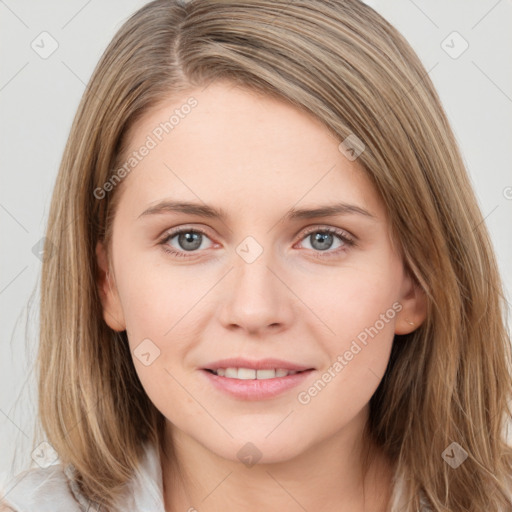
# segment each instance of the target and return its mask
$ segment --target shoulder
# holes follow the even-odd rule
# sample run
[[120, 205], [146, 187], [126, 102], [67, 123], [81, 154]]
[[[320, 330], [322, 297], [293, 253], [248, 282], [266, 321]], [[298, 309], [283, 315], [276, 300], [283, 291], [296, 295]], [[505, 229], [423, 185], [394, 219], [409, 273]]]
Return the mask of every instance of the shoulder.
[[59, 464], [51, 466], [45, 469], [38, 468], [25, 471], [3, 485], [0, 491], [0, 512], [81, 512], [85, 510], [77, 500], [71, 488], [63, 466]]
[[[80, 491], [74, 480], [70, 467], [66, 468], [61, 464], [56, 464], [44, 469], [31, 469], [17, 476], [5, 485], [0, 485], [0, 512], [92, 512], [97, 510]], [[165, 512], [163, 497], [163, 490], [159, 451], [156, 446], [148, 444], [132, 479], [126, 487], [116, 506], [120, 510], [134, 512]]]

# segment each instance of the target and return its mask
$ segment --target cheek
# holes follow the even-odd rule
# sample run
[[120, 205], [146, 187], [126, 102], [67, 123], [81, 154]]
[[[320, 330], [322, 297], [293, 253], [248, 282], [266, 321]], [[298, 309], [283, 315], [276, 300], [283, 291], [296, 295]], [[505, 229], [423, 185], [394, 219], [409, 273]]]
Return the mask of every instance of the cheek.
[[118, 284], [119, 291], [128, 332], [132, 338], [133, 344], [140, 338], [154, 338], [162, 342], [171, 337], [173, 330], [189, 320], [188, 316], [194, 309], [207, 289], [206, 283], [197, 279], [197, 273], [190, 267], [177, 267], [167, 266], [141, 257], [137, 260], [125, 261], [119, 264], [121, 278]]
[[[190, 376], [186, 373], [193, 371], [189, 362], [190, 354], [201, 341], [204, 324], [198, 319], [209, 317], [204, 311], [205, 301], [201, 299], [216, 282], [205, 275], [203, 279], [197, 279], [197, 271], [190, 267], [175, 267], [146, 263], [137, 267], [125, 265], [123, 279], [119, 284], [129, 343], [134, 365], [142, 385], [150, 399], [159, 410], [174, 415], [178, 414], [170, 405], [176, 403], [186, 405], [191, 397], [181, 386], [187, 381], [187, 390], [196, 394], [201, 391], [194, 389], [188, 381]], [[185, 407], [182, 412], [187, 415]]]
[[[124, 280], [119, 285], [130, 348], [135, 368], [145, 392], [156, 407], [166, 416], [175, 419], [182, 416], [187, 416], [195, 406], [190, 396], [182, 387], [181, 383], [187, 382], [188, 375], [184, 375], [187, 354], [201, 338], [200, 333], [201, 327], [196, 321], [201, 305], [198, 301], [210, 287], [207, 282], [199, 282], [180, 269], [162, 268], [155, 265], [142, 265], [138, 268], [125, 269]], [[187, 383], [187, 389], [196, 396], [198, 392]], [[171, 406], [180, 403], [180, 408], [176, 409]]]
[[394, 338], [394, 325], [396, 316], [401, 308], [396, 287], [396, 281], [384, 277], [381, 273], [363, 274], [353, 271], [331, 282], [336, 293], [326, 294], [317, 293], [310, 296], [313, 303], [318, 305], [318, 315], [330, 329], [322, 329], [323, 335], [317, 334], [315, 338], [322, 347], [326, 355], [325, 362], [316, 380], [309, 387], [298, 390], [297, 399], [301, 411], [306, 412], [312, 418], [326, 416], [327, 424], [338, 425], [352, 418], [367, 404], [377, 388], [386, 370]]
[[380, 262], [376, 261], [374, 265], [354, 266], [333, 271], [325, 287], [311, 287], [300, 291], [322, 322], [319, 329], [313, 335], [327, 356], [319, 376], [322, 380], [313, 390], [305, 390], [304, 402], [315, 401], [317, 408], [330, 403], [339, 404], [333, 408], [333, 414], [344, 414], [343, 409], [348, 404], [356, 409], [370, 399], [377, 387], [387, 367], [394, 338], [394, 329], [396, 317], [402, 306], [398, 301], [401, 271], [400, 261], [383, 258]]
[[[328, 276], [324, 276], [318, 280], [319, 286], [311, 286], [312, 280], [308, 280], [305, 287], [297, 283], [297, 295], [305, 297], [305, 301], [318, 318], [322, 320], [335, 342], [355, 338], [360, 333], [373, 326], [377, 321], [379, 329], [388, 335], [394, 331], [394, 321], [397, 306], [393, 307], [399, 298], [400, 267], [383, 262], [381, 265], [353, 267], [333, 270]], [[388, 313], [384, 326], [380, 321], [381, 315]]]

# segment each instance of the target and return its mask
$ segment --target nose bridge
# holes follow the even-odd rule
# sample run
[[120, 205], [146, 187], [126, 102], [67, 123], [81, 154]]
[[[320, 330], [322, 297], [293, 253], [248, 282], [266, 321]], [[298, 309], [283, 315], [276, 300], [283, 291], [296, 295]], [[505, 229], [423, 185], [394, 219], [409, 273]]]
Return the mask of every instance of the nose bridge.
[[235, 287], [234, 291], [238, 298], [254, 305], [260, 300], [267, 306], [279, 292], [276, 288], [275, 277], [269, 269], [273, 266], [275, 259], [272, 248], [266, 243], [265, 247], [261, 244], [252, 236], [248, 236], [236, 247], [236, 251], [238, 258], [235, 259]]
[[225, 326], [236, 325], [252, 331], [268, 327], [288, 323], [290, 316], [290, 311], [285, 287], [275, 275], [277, 266], [275, 255], [271, 247], [265, 247], [252, 236], [248, 236], [235, 248], [234, 269], [228, 287], [232, 287], [225, 297], [221, 318]]

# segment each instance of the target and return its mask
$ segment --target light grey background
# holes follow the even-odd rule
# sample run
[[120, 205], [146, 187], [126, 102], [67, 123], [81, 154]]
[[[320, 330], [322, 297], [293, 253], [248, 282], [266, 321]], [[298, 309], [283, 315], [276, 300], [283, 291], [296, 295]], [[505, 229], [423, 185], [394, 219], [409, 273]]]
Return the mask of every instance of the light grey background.
[[[40, 274], [40, 261], [33, 249], [43, 236], [53, 185], [72, 120], [85, 86], [101, 54], [114, 34], [128, 16], [147, 1], [119, 1], [80, 0], [56, 1], [0, 0], [0, 116], [1, 122], [0, 151], [2, 179], [0, 190], [0, 227], [1, 231], [0, 274], [0, 477], [6, 478], [16, 450], [22, 467], [30, 462], [34, 416], [36, 408], [34, 374], [32, 370], [37, 342], [37, 296]], [[460, 145], [495, 247], [509, 302], [512, 291], [512, 178], [510, 149], [512, 141], [512, 2], [508, 0], [414, 0], [367, 0], [370, 4], [400, 30], [418, 53], [438, 90]], [[36, 292], [31, 315], [27, 316], [27, 303], [32, 292]], [[59, 46], [50, 56], [43, 55], [52, 49], [52, 44]], [[464, 40], [469, 46], [465, 52], [453, 59], [465, 46]]]

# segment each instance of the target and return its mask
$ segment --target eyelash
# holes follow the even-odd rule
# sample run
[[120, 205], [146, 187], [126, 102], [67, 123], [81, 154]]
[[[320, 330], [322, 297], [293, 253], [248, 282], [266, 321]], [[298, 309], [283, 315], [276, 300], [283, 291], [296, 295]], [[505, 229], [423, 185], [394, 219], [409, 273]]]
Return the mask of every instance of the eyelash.
[[[326, 233], [333, 234], [339, 237], [343, 245], [333, 251], [327, 250], [323, 251], [313, 250], [314, 256], [320, 259], [325, 259], [336, 256], [340, 253], [345, 251], [348, 248], [357, 246], [355, 239], [348, 233], [342, 229], [330, 227], [321, 228], [317, 226], [309, 229], [303, 234], [299, 241], [306, 239], [311, 233]], [[192, 257], [198, 251], [190, 251], [188, 255], [185, 251], [178, 251], [169, 247], [168, 242], [177, 235], [184, 233], [196, 233], [201, 234], [209, 238], [208, 234], [203, 230], [199, 228], [181, 228], [166, 234], [166, 235], [160, 243], [164, 251], [174, 256], [187, 258], [188, 257]]]

